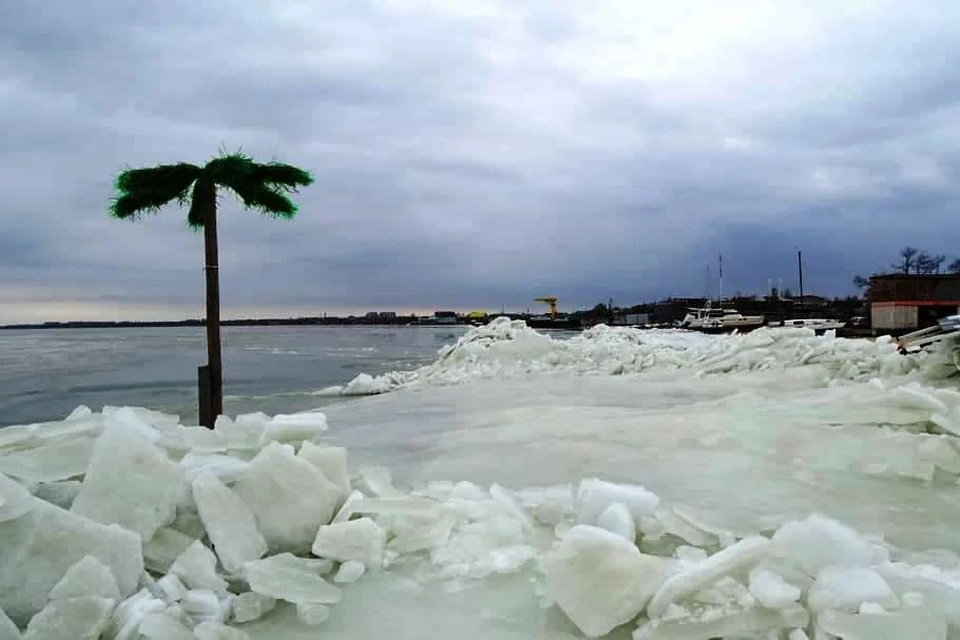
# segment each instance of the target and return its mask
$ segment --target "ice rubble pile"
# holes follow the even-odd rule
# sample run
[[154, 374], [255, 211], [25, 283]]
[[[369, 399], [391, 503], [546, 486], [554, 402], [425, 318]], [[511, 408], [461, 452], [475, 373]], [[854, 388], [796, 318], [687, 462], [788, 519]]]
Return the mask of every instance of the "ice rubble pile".
[[544, 607], [557, 606], [588, 637], [599, 637], [622, 625], [636, 623], [635, 640], [734, 638], [942, 639], [960, 632], [960, 558], [949, 552], [905, 555], [819, 514], [785, 524], [768, 536], [737, 537], [700, 523], [643, 488], [591, 479], [569, 486], [512, 491], [496, 484], [485, 489], [469, 483], [433, 482], [413, 490], [398, 490], [385, 468], [368, 468], [349, 476], [345, 450], [321, 443], [327, 420], [319, 413], [272, 417], [256, 414], [220, 419], [214, 431], [178, 425], [178, 419], [142, 409], [107, 408], [99, 415], [81, 407], [63, 422], [0, 429], [0, 612], [0, 639], [80, 638], [233, 640], [248, 637], [239, 626], [268, 614], [279, 601], [291, 602], [303, 625], [323, 624], [341, 598], [344, 585], [385, 569], [453, 585], [494, 575], [526, 570], [535, 576]]
[[[382, 393], [419, 384], [442, 385], [459, 384], [473, 379], [511, 377], [531, 373], [562, 372], [615, 375], [640, 372], [651, 369], [687, 369], [699, 375], [752, 370], [776, 370], [805, 365], [822, 365], [830, 378], [864, 380], [874, 376], [887, 377], [907, 373], [919, 367], [925, 355], [900, 356], [890, 338], [880, 338], [875, 341], [840, 339], [831, 332], [818, 337], [810, 328], [763, 328], [744, 335], [711, 336], [678, 330], [646, 330], [598, 325], [570, 339], [556, 340], [527, 327], [525, 322], [499, 318], [489, 324], [471, 329], [454, 344], [441, 349], [437, 361], [413, 371], [392, 372], [376, 377], [361, 373], [346, 386], [328, 388], [318, 393], [325, 395], [364, 395]], [[955, 363], [947, 362], [955, 374]]]

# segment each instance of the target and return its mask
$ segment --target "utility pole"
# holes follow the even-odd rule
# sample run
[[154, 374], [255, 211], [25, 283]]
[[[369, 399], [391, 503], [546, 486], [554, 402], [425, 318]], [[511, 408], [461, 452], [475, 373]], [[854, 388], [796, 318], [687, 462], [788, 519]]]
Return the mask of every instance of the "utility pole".
[[802, 252], [798, 250], [797, 255], [798, 263], [799, 285], [800, 298], [801, 310], [804, 305], [804, 296], [803, 275]]

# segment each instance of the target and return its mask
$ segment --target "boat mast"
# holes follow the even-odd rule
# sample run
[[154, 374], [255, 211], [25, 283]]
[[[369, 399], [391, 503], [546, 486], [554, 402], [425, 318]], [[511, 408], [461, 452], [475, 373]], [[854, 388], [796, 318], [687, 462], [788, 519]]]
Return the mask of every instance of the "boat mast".
[[719, 304], [722, 309], [723, 303], [723, 282], [722, 253], [719, 256]]

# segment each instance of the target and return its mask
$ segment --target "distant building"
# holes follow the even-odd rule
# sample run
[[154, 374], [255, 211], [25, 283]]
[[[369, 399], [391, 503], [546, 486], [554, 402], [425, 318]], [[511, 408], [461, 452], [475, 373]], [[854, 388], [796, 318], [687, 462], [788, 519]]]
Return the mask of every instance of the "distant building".
[[457, 324], [458, 320], [457, 312], [451, 311], [437, 311], [434, 313], [433, 320], [438, 324]]
[[830, 299], [820, 296], [807, 294], [803, 296], [796, 296], [791, 299], [794, 305], [800, 305], [808, 309], [815, 308], [826, 308], [830, 303]]
[[643, 325], [650, 324], [650, 319], [651, 317], [649, 313], [619, 313], [615, 315], [614, 321], [614, 325], [626, 326]]
[[940, 318], [960, 312], [960, 274], [928, 275], [889, 274], [870, 277], [867, 297], [870, 307], [871, 324], [875, 331], [899, 333], [934, 326]]
[[365, 319], [369, 321], [394, 321], [397, 317], [397, 313], [392, 311], [386, 312], [369, 312], [365, 314]]

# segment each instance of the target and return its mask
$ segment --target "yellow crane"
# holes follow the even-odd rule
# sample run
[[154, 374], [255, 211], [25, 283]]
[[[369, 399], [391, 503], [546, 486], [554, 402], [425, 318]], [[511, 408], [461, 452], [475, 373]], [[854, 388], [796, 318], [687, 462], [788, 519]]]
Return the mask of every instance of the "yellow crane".
[[552, 320], [556, 320], [558, 312], [557, 309], [557, 300], [558, 300], [556, 296], [543, 296], [535, 298], [535, 301], [544, 303], [549, 305], [550, 311], [550, 316]]

